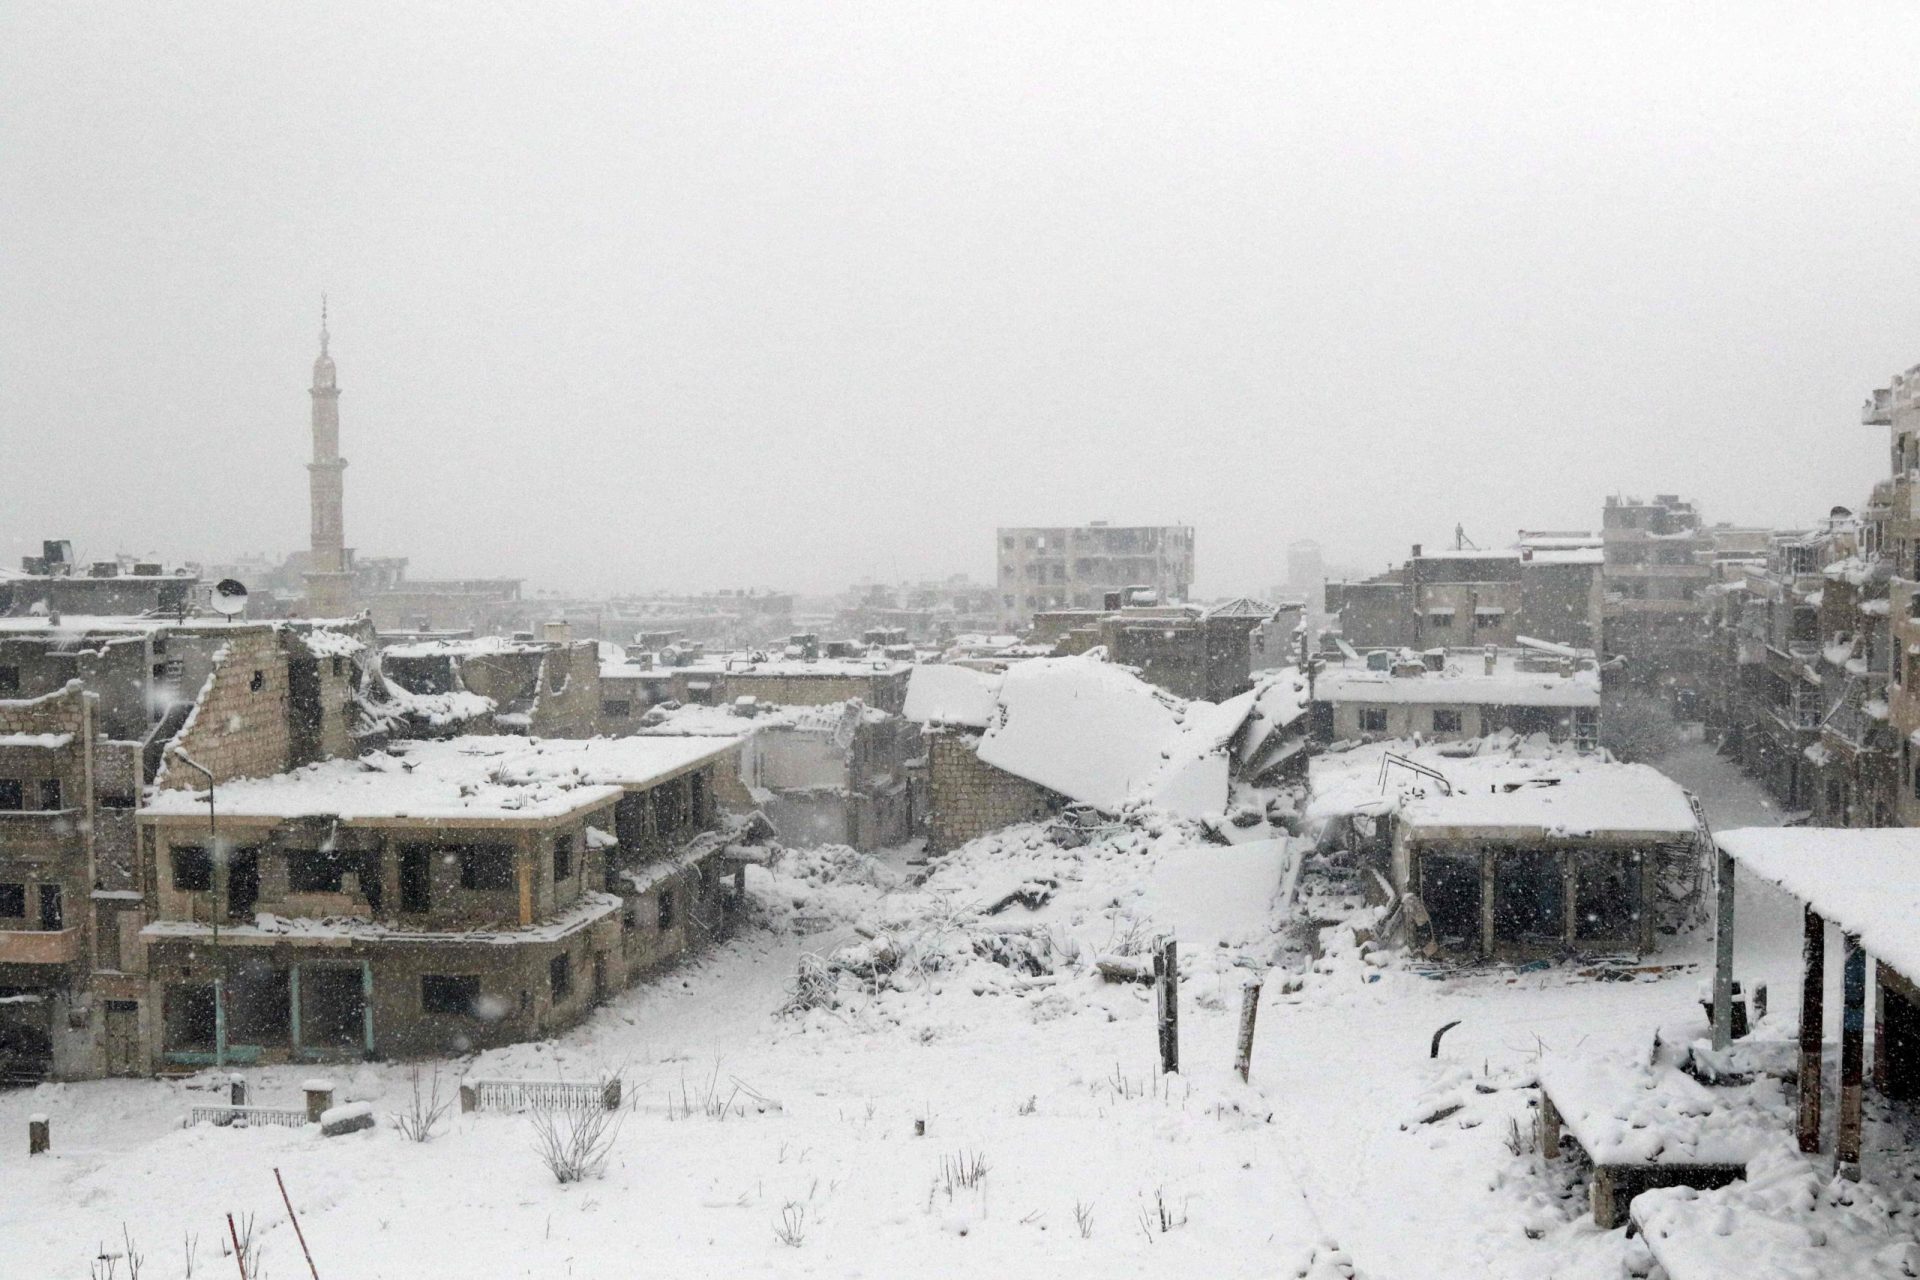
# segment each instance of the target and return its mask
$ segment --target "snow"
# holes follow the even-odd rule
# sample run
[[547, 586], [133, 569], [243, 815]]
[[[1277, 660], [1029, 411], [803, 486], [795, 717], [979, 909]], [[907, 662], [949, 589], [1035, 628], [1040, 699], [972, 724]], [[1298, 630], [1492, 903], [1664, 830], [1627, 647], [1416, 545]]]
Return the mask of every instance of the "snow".
[[906, 718], [925, 724], [944, 724], [986, 729], [995, 712], [1002, 676], [948, 664], [924, 664], [914, 668], [910, 676], [903, 712]]
[[0, 748], [18, 748], [54, 750], [63, 749], [71, 745], [75, 736], [70, 733], [8, 733], [0, 735]]
[[[507, 818], [551, 818], [569, 815], [617, 798], [621, 787], [640, 787], [720, 757], [737, 745], [737, 740], [687, 737], [634, 737], [615, 739], [531, 739], [509, 736], [474, 736], [445, 740], [395, 742], [387, 750], [356, 759], [330, 760], [267, 778], [230, 780], [219, 785], [216, 798], [222, 818], [284, 818], [330, 816], [346, 822], [401, 818], [484, 822]], [[173, 817], [204, 815], [205, 792], [169, 788], [151, 793], [142, 815]]]
[[1650, 1063], [1643, 1052], [1564, 1053], [1547, 1056], [1540, 1068], [1540, 1084], [1554, 1102], [1567, 1129], [1594, 1162], [1609, 1164], [1744, 1164], [1766, 1146], [1780, 1142], [1791, 1119], [1776, 1081], [1758, 1085], [1761, 1101], [1738, 1095], [1740, 1091], [1707, 1087], [1669, 1063]]
[[1530, 761], [1494, 762], [1449, 762], [1441, 768], [1455, 787], [1451, 796], [1432, 786], [1401, 808], [1401, 821], [1414, 832], [1439, 828], [1530, 828], [1558, 836], [1628, 833], [1689, 836], [1698, 830], [1698, 821], [1683, 789], [1650, 766], [1589, 760], [1548, 764]]
[[1920, 867], [1920, 828], [1844, 829], [1804, 828], [1745, 828], [1718, 832], [1715, 843], [1750, 873], [1780, 887], [1824, 916], [1831, 925], [1859, 937], [1866, 951], [1906, 975], [1920, 975]]
[[342, 1121], [371, 1117], [373, 1113], [373, 1105], [368, 1102], [352, 1102], [342, 1104], [325, 1110], [320, 1117], [320, 1124], [325, 1128]]
[[358, 638], [343, 631], [317, 627], [296, 632], [300, 641], [311, 654], [317, 657], [352, 657], [366, 650], [366, 644]]
[[[1131, 798], [1139, 794], [1180, 815], [1195, 817], [1224, 810], [1229, 768], [1222, 729], [1230, 713], [1200, 702], [1191, 706], [1092, 654], [1066, 658], [1030, 660], [1010, 668], [1002, 679], [996, 716], [980, 739], [978, 754], [984, 762], [1110, 813], [1118, 810]], [[1244, 717], [1250, 698], [1225, 704]]]
[[[621, 910], [623, 900], [614, 895], [591, 891], [582, 893], [576, 902], [545, 920], [530, 925], [442, 931], [406, 927], [385, 922], [347, 917], [284, 917], [265, 912], [257, 913], [251, 925], [223, 925], [217, 933], [223, 946], [268, 946], [283, 943], [345, 947], [358, 943], [416, 943], [426, 945], [517, 945], [560, 941]], [[144, 938], [213, 938], [213, 926], [192, 921], [168, 919], [150, 922], [140, 930]]]
[[1601, 697], [1598, 672], [1582, 669], [1569, 675], [1520, 671], [1512, 653], [1499, 654], [1493, 674], [1486, 673], [1483, 656], [1470, 650], [1455, 653], [1442, 671], [1403, 676], [1367, 669], [1360, 664], [1331, 665], [1315, 678], [1315, 697], [1331, 703], [1445, 704], [1597, 708]]

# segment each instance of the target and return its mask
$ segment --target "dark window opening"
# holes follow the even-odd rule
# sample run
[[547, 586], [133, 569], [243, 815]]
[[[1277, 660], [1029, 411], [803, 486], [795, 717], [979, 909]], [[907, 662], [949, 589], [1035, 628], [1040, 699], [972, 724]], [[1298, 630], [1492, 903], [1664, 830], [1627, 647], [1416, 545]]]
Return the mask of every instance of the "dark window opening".
[[291, 1043], [291, 985], [289, 968], [275, 966], [268, 960], [251, 958], [240, 962], [229, 973], [224, 994], [229, 1041], [238, 1044], [283, 1046]]
[[166, 1049], [176, 1051], [210, 1050], [214, 1046], [216, 1022], [214, 989], [211, 983], [172, 984], [165, 989], [163, 1016], [164, 1045]]
[[50, 811], [64, 809], [62, 781], [58, 779], [42, 779], [39, 787], [40, 809]]
[[24, 809], [24, 787], [22, 782], [16, 779], [0, 779], [0, 811], [19, 811]]
[[344, 874], [358, 858], [358, 854], [351, 854], [333, 850], [299, 850], [289, 852], [287, 858], [289, 891], [299, 893], [338, 893], [342, 891]]
[[249, 683], [250, 692], [261, 692], [265, 686], [265, 676], [263, 671], [255, 669], [252, 673]]
[[252, 913], [259, 897], [260, 884], [258, 851], [254, 849], [235, 850], [228, 858], [226, 882], [228, 911], [231, 917], [244, 917]]
[[658, 895], [658, 926], [662, 931], [673, 927], [675, 920], [675, 897], [672, 889], [661, 889]]
[[207, 891], [213, 887], [212, 861], [206, 849], [195, 846], [176, 847], [171, 850], [172, 874], [172, 887], [178, 891]]
[[553, 845], [553, 877], [556, 883], [571, 877], [573, 873], [573, 838], [567, 834], [556, 838]]
[[39, 889], [39, 928], [48, 931], [57, 931], [64, 928], [64, 916], [62, 890], [59, 884], [40, 884]]
[[1462, 713], [1454, 710], [1435, 710], [1432, 714], [1433, 732], [1438, 733], [1458, 733], [1462, 731]]
[[1362, 732], [1383, 733], [1387, 731], [1387, 713], [1385, 709], [1362, 708], [1359, 713], [1359, 724]]
[[430, 906], [431, 850], [422, 846], [408, 846], [401, 849], [399, 873], [400, 907], [401, 912], [418, 914], [428, 911]]
[[426, 974], [421, 977], [421, 1002], [424, 1013], [464, 1016], [475, 1016], [475, 1007], [480, 995], [480, 978], [474, 975], [440, 975]]
[[1428, 915], [1435, 940], [1448, 949], [1478, 952], [1481, 898], [1479, 860], [1477, 856], [1426, 853], [1419, 860], [1419, 895]]
[[563, 953], [553, 957], [549, 966], [549, 974], [551, 994], [555, 1002], [564, 999], [571, 993], [572, 985], [570, 955]]
[[13, 698], [18, 696], [20, 691], [20, 672], [18, 667], [13, 665], [0, 665], [0, 698]]
[[301, 973], [301, 1019], [303, 1044], [324, 1048], [349, 1049], [364, 1047], [366, 996], [363, 973], [359, 966], [303, 965]]
[[1581, 940], [1629, 940], [1634, 937], [1639, 916], [1640, 862], [1632, 855], [1597, 852], [1583, 852], [1575, 857], [1575, 938]]
[[484, 891], [512, 889], [515, 885], [513, 850], [507, 846], [487, 845], [456, 847], [460, 868], [460, 882], [463, 889]]
[[626, 718], [631, 715], [632, 705], [630, 700], [603, 700], [602, 707], [603, 715], [609, 718]]
[[1501, 853], [1496, 858], [1494, 918], [1494, 939], [1505, 942], [1558, 940], [1564, 936], [1564, 886], [1559, 860], [1553, 852], [1527, 850]]
[[23, 917], [26, 912], [26, 896], [24, 884], [0, 884], [0, 917]]

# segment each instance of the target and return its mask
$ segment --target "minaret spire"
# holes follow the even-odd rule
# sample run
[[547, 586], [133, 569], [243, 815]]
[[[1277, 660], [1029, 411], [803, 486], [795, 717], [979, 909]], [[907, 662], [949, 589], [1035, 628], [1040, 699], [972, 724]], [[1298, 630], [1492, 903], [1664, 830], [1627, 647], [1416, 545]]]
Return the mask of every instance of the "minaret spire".
[[320, 352], [314, 363], [312, 388], [312, 459], [309, 464], [311, 519], [310, 555], [306, 578], [308, 590], [307, 615], [313, 617], [341, 618], [352, 613], [351, 553], [344, 545], [343, 518], [343, 472], [346, 464], [339, 454], [338, 389], [335, 364], [329, 353], [327, 298], [323, 293]]

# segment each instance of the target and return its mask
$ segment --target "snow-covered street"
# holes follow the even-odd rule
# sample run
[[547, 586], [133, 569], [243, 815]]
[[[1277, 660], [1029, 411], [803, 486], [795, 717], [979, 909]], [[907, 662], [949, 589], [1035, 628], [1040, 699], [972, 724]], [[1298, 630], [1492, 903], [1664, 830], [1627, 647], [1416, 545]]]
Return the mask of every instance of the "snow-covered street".
[[[696, 1275], [879, 1275], [983, 1269], [1003, 1275], [1271, 1275], [1342, 1246], [1368, 1277], [1565, 1276], [1589, 1252], [1597, 1275], [1616, 1265], [1617, 1240], [1534, 1202], [1511, 1175], [1510, 1124], [1530, 1124], [1526, 1080], [1541, 1049], [1634, 1044], [1657, 1026], [1696, 1025], [1706, 939], [1695, 935], [1658, 955], [1656, 970], [1625, 982], [1558, 968], [1498, 966], [1443, 975], [1332, 943], [1289, 993], [1275, 970], [1264, 990], [1250, 1087], [1230, 1072], [1245, 945], [1189, 955], [1182, 1013], [1182, 1076], [1158, 1077], [1149, 988], [1084, 975], [1031, 987], [986, 961], [885, 985], [833, 1008], [780, 1017], [800, 956], [858, 940], [852, 922], [925, 915], [930, 901], [981, 895], [1023, 875], [1055, 874], [1064, 887], [1044, 918], [1098, 946], [1111, 918], [1098, 909], [1179, 856], [1177, 832], [1127, 853], [1094, 847], [1065, 854], [1017, 827], [913, 889], [904, 850], [878, 860], [810, 857], [752, 881], [763, 923], [702, 958], [616, 999], [571, 1034], [449, 1065], [442, 1076], [587, 1079], [619, 1071], [630, 1105], [604, 1179], [560, 1187], [537, 1162], [523, 1116], [455, 1113], [433, 1142], [413, 1145], [385, 1124], [368, 1133], [323, 1141], [311, 1131], [178, 1129], [179, 1116], [216, 1081], [59, 1083], [0, 1096], [0, 1131], [19, 1134], [30, 1112], [53, 1118], [55, 1156], [27, 1161], [22, 1144], [6, 1144], [0, 1235], [14, 1242], [8, 1274], [79, 1277], [99, 1244], [129, 1231], [153, 1275], [184, 1275], [184, 1234], [199, 1233], [197, 1274], [221, 1274], [216, 1242], [227, 1212], [257, 1215], [272, 1275], [305, 1271], [270, 1172], [281, 1169], [326, 1277], [610, 1275], [669, 1259]], [[1767, 811], [1750, 781], [1701, 748], [1670, 766], [1701, 793], [1711, 814], [1750, 819]], [[368, 1064], [338, 1073], [343, 1096], [399, 1112], [410, 1090], [406, 1067]], [[307, 1068], [248, 1071], [255, 1099], [294, 1099]], [[953, 1165], [978, 1161], [986, 1170], [972, 1187], [950, 1177]], [[1431, 1125], [1419, 1122], [1449, 1098], [1464, 1109]], [[1434, 1030], [1453, 1021], [1437, 1060], [1427, 1056]]]

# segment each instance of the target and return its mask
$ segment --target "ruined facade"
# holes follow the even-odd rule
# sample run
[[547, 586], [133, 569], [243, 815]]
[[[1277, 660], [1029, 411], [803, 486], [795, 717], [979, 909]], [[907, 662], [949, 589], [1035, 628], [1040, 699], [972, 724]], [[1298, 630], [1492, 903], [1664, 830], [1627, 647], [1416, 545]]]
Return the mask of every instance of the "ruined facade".
[[927, 852], [945, 853], [971, 840], [1013, 824], [1039, 819], [1059, 810], [1066, 802], [1054, 792], [981, 761], [977, 753], [978, 735], [958, 728], [931, 728], [927, 734]]
[[[1107, 607], [1109, 594], [1120, 594], [1119, 604], [1167, 604], [1188, 600], [1194, 579], [1194, 529], [1190, 526], [1115, 526], [1099, 522], [1088, 526], [1000, 528], [996, 536], [1000, 621], [1006, 629], [1020, 630], [1033, 613], [1050, 609]], [[1138, 591], [1151, 599], [1131, 598]]]

